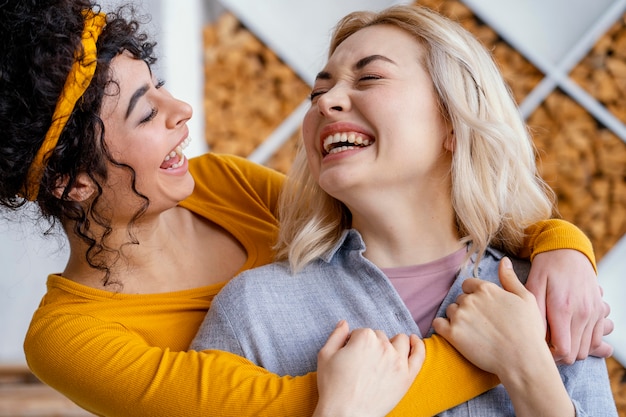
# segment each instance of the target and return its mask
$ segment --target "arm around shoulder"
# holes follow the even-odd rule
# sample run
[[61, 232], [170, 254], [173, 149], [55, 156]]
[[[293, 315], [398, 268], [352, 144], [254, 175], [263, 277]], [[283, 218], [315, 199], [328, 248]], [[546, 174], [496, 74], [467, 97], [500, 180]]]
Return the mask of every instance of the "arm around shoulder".
[[312, 415], [317, 401], [316, 375], [310, 374], [300, 377], [280, 377], [254, 365], [245, 359], [229, 353], [216, 351], [194, 352], [176, 352], [147, 345], [140, 336], [131, 333], [121, 326], [80, 315], [48, 316], [34, 321], [25, 341], [25, 350], [29, 366], [40, 379], [88, 411], [102, 416], [131, 417], [139, 415], [161, 415], [186, 417], [216, 415], [231, 417], [291, 415]]

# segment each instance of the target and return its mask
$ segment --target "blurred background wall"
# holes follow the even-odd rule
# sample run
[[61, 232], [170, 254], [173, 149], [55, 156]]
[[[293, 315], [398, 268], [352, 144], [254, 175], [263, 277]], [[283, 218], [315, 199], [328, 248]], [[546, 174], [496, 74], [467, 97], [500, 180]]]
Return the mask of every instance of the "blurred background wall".
[[[591, 237], [599, 260], [599, 276], [617, 328], [608, 339], [616, 348], [615, 359], [626, 364], [626, 313], [622, 301], [626, 271], [626, 36], [626, 0], [464, 0], [425, 0], [416, 2], [431, 7], [460, 22], [492, 50], [530, 126], [541, 157], [542, 174], [559, 195], [559, 209], [564, 218], [577, 224]], [[315, 73], [324, 62], [326, 41], [336, 20], [351, 9], [383, 8], [394, 0], [328, 0], [304, 3], [285, 0], [184, 0], [145, 0], [137, 2], [143, 11], [152, 15], [151, 31], [158, 37], [160, 61], [156, 69], [167, 82], [167, 88], [176, 96], [192, 104], [195, 113], [190, 125], [193, 143], [186, 152], [190, 157], [210, 150], [240, 154], [284, 172], [289, 168], [309, 87]], [[46, 274], [62, 271], [67, 254], [62, 234], [55, 230], [50, 237], [41, 238], [46, 224], [33, 228], [33, 223], [22, 216], [0, 220], [0, 263], [5, 270], [0, 279], [0, 366], [23, 365], [22, 340], [31, 316], [45, 290]], [[119, 0], [104, 0], [104, 10], [119, 4]]]

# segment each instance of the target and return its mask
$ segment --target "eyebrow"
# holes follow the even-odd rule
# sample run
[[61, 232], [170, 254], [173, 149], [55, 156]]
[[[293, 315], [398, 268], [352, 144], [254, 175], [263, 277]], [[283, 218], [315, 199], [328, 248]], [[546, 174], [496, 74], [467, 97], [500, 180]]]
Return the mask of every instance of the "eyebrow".
[[137, 102], [140, 98], [146, 94], [150, 87], [147, 83], [145, 85], [141, 87], [134, 93], [130, 99], [129, 104], [129, 105], [126, 112], [125, 119], [129, 119], [128, 118], [130, 114], [133, 110]]
[[374, 61], [380, 60], [394, 64], [396, 63], [392, 60], [384, 56], [380, 55], [372, 55], [363, 58], [358, 61], [357, 62], [354, 66], [355, 69], [359, 70], [363, 68], [369, 64], [370, 63]]
[[[394, 61], [382, 55], [372, 55], [363, 58], [357, 61], [353, 67], [355, 70], [359, 70], [365, 67], [372, 62], [380, 60], [394, 64], [396, 64]], [[327, 80], [332, 78], [331, 74], [326, 71], [321, 71], [316, 75], [316, 80]]]

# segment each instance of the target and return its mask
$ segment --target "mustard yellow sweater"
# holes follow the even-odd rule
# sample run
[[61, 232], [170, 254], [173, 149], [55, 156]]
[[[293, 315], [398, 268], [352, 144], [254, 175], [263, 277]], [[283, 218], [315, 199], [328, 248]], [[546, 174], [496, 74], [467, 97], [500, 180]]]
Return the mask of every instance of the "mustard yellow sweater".
[[[197, 416], [305, 416], [311, 414], [318, 400], [315, 373], [299, 377], [278, 377], [231, 353], [215, 351], [185, 351], [211, 304], [211, 300], [224, 284], [171, 293], [130, 295], [114, 293], [82, 286], [55, 274], [48, 276], [47, 292], [33, 317], [24, 345], [27, 361], [36, 376], [90, 412], [104, 416], [192, 417]], [[249, 254], [245, 269], [266, 264], [272, 260], [271, 245], [278, 229], [274, 215], [277, 195], [283, 180], [281, 175], [240, 158], [209, 154], [192, 161], [191, 166], [196, 182], [194, 194], [180, 205], [219, 224], [238, 238]], [[442, 338], [435, 336], [426, 340], [426, 360], [410, 391], [391, 415], [398, 416], [429, 416], [468, 400], [498, 384], [497, 378], [471, 365]], [[593, 261], [593, 253], [588, 240], [574, 225], [558, 220], [550, 220], [529, 228], [526, 256], [565, 246], [582, 251]]]

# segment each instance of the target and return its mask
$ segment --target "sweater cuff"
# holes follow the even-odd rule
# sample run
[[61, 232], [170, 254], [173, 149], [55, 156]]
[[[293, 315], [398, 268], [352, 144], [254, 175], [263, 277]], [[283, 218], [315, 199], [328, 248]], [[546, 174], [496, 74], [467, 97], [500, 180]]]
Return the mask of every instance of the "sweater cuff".
[[563, 249], [571, 249], [576, 250], [582, 253], [588, 258], [597, 274], [597, 266], [592, 244], [589, 238], [577, 227], [573, 224], [561, 219], [552, 219], [539, 222], [526, 229], [527, 235], [525, 242], [525, 250], [530, 251], [530, 258], [531, 262], [537, 254], [554, 250]]

